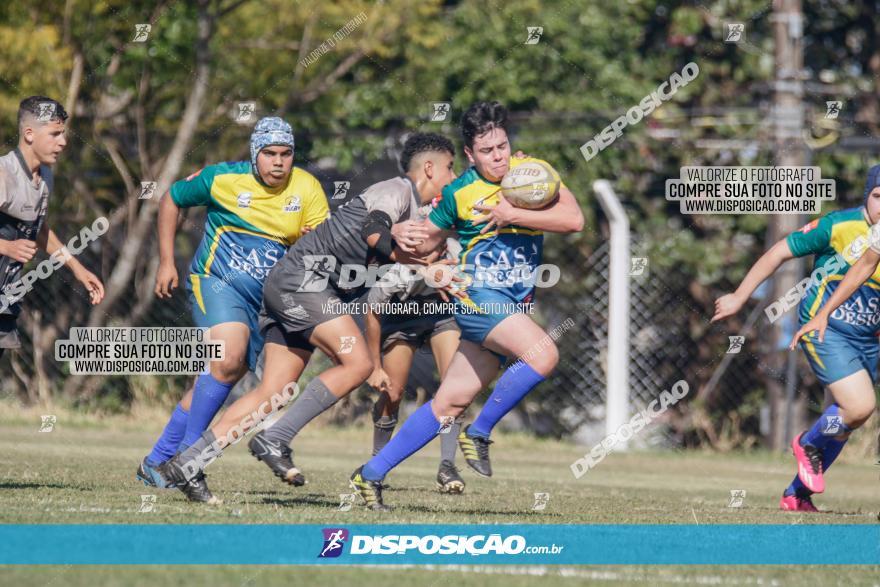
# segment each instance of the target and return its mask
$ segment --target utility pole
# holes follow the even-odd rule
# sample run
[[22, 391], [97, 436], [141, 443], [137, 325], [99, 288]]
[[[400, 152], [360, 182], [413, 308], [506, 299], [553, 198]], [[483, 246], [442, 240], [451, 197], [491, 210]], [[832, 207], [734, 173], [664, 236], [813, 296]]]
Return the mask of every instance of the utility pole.
[[[806, 146], [803, 139], [804, 126], [803, 87], [803, 20], [801, 0], [774, 0], [772, 18], [775, 43], [775, 58], [776, 72], [774, 86], [773, 140], [776, 166], [802, 166], [806, 164]], [[769, 430], [765, 430], [765, 445], [772, 450], [783, 450], [791, 439], [785, 435], [795, 433], [792, 429], [803, 420], [803, 398], [795, 402], [796, 354], [787, 350], [787, 345], [797, 327], [796, 312], [791, 310], [783, 319], [767, 326], [770, 330], [765, 340], [771, 347], [767, 349], [769, 368], [764, 369], [767, 392], [767, 401], [763, 421], [769, 421]], [[778, 299], [794, 286], [803, 274], [803, 263], [798, 259], [784, 264], [777, 272], [773, 281], [771, 300]], [[799, 214], [780, 214], [771, 216], [768, 232], [769, 242], [775, 243], [800, 227], [805, 219]]]

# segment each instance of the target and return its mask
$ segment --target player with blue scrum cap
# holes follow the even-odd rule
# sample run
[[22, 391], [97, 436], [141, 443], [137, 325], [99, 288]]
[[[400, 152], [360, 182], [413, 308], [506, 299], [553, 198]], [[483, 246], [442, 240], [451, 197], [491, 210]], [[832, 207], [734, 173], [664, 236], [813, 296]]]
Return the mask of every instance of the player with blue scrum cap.
[[[207, 208], [204, 237], [191, 263], [187, 285], [195, 325], [209, 329], [210, 340], [225, 342], [224, 359], [211, 362], [209, 372], [201, 374], [174, 411], [160, 438], [138, 469], [137, 476], [147, 485], [166, 486], [156, 468], [199, 438], [222, 406], [235, 383], [250, 369], [254, 370], [264, 342], [258, 324], [265, 280], [276, 263], [302, 235], [322, 223], [329, 214], [327, 199], [318, 180], [303, 169], [294, 166], [294, 138], [291, 126], [279, 117], [266, 117], [257, 122], [250, 139], [250, 160], [210, 165], [171, 186], [160, 205], [158, 224], [160, 264], [155, 291], [159, 298], [169, 298], [178, 284], [178, 275], [174, 263], [174, 240], [180, 208], [203, 206]], [[192, 501], [217, 503], [201, 475], [180, 487]]]

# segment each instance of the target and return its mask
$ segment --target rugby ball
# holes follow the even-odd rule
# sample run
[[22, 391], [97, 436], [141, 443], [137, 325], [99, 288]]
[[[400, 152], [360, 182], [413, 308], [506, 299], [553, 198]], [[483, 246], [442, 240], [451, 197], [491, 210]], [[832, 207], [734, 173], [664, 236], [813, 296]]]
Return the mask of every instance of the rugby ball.
[[538, 209], [547, 206], [557, 197], [561, 181], [559, 176], [551, 166], [543, 162], [534, 161], [523, 163], [510, 169], [501, 181], [501, 190], [504, 197], [514, 206], [529, 209]]

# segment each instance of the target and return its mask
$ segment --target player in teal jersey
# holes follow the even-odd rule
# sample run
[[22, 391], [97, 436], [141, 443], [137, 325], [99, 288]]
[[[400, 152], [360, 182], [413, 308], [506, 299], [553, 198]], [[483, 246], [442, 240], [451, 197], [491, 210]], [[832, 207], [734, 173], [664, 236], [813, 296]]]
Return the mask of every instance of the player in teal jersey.
[[[735, 292], [718, 298], [713, 322], [735, 314], [762, 281], [771, 276], [782, 263], [794, 257], [815, 255], [815, 268], [811, 276], [782, 299], [768, 306], [767, 316], [774, 320], [800, 296], [799, 321], [803, 326], [796, 337], [818, 379], [829, 391], [833, 400], [813, 426], [792, 440], [792, 449], [797, 462], [797, 475], [783, 493], [779, 508], [786, 510], [816, 512], [811, 495], [825, 491], [824, 474], [840, 453], [852, 431], [864, 424], [874, 410], [876, 401], [873, 386], [877, 376], [878, 338], [880, 319], [880, 272], [875, 272], [844, 293], [842, 286], [844, 276], [851, 281], [848, 273], [868, 248], [871, 227], [880, 217], [880, 165], [870, 168], [864, 194], [864, 206], [830, 213], [813, 221], [777, 243], [756, 262]], [[842, 296], [843, 307], [833, 312], [818, 309], [831, 295]], [[815, 328], [822, 314], [829, 329], [821, 336], [805, 335]]]

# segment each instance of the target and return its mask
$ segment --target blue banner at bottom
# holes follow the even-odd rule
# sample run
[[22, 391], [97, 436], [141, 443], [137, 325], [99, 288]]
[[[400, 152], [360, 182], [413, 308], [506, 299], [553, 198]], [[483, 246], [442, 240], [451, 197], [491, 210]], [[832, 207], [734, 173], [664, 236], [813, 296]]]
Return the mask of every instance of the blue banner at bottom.
[[362, 525], [0, 525], [0, 564], [287, 564], [539, 564], [543, 565], [620, 564], [789, 564], [880, 565], [880, 527], [871, 525]]

